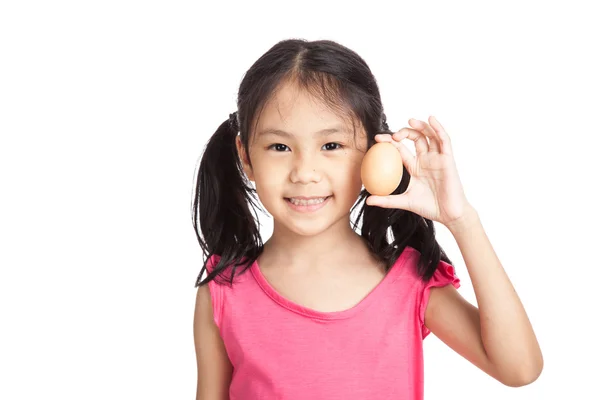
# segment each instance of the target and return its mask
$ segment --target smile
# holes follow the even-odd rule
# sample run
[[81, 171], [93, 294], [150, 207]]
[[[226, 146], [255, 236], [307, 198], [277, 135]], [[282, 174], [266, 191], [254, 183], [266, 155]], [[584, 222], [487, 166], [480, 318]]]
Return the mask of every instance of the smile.
[[303, 213], [308, 212], [313, 212], [325, 207], [325, 205], [329, 203], [329, 199], [333, 196], [328, 196], [324, 197], [319, 197], [305, 198], [307, 197], [299, 198], [285, 198], [286, 202], [294, 211]]
[[300, 198], [287, 198], [288, 201], [295, 205], [303, 206], [323, 203], [329, 196], [325, 196], [327, 197], [313, 198], [308, 199]]

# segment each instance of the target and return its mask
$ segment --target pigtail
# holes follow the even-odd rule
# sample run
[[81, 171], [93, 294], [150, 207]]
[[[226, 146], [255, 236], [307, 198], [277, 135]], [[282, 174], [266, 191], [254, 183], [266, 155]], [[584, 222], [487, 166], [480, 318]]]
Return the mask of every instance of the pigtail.
[[[255, 189], [251, 187], [244, 173], [242, 165], [237, 153], [235, 142], [238, 132], [237, 113], [233, 113], [229, 119], [222, 123], [207, 143], [200, 164], [196, 182], [193, 206], [193, 218], [194, 228], [205, 258], [204, 264], [196, 281], [195, 287], [204, 284], [220, 275], [226, 267], [232, 265], [234, 274], [244, 258], [247, 267], [256, 259], [262, 250], [262, 243], [257, 222]], [[213, 267], [203, 283], [201, 278], [212, 255], [217, 255], [221, 258]], [[232, 283], [233, 275], [228, 279]], [[249, 210], [252, 206], [254, 214]]]

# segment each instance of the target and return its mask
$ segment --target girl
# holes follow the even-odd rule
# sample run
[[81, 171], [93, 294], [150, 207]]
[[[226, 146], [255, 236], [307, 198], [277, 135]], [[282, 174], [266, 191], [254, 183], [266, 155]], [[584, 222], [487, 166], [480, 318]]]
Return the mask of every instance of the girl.
[[[271, 48], [247, 71], [240, 85], [236, 111], [217, 130], [207, 144], [199, 169], [194, 200], [194, 228], [206, 259], [198, 277], [194, 332], [198, 371], [197, 399], [423, 399], [423, 339], [431, 332], [474, 365], [507, 386], [523, 386], [536, 380], [543, 367], [542, 355], [528, 318], [484, 231], [475, 209], [466, 199], [456, 169], [449, 136], [433, 116], [427, 122], [409, 119], [410, 126], [393, 133], [388, 129], [377, 83], [365, 61], [351, 50], [331, 41], [284, 40]], [[362, 186], [359, 167], [368, 147], [385, 140], [397, 147], [404, 161], [404, 175], [397, 189], [389, 196], [372, 196]], [[473, 284], [479, 309], [469, 303], [455, 290], [461, 285], [450, 260], [436, 241], [433, 220], [445, 225], [456, 239]], [[258, 227], [258, 199], [273, 218], [273, 235], [263, 244]], [[404, 138], [415, 142], [416, 157], [401, 142]], [[357, 218], [350, 224], [352, 210], [361, 206]]]

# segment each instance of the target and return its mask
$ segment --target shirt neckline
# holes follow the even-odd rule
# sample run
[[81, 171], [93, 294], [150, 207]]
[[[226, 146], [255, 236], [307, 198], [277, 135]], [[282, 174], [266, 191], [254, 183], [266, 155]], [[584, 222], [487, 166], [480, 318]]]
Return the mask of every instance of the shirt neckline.
[[320, 311], [303, 306], [288, 299], [279, 293], [267, 280], [261, 271], [257, 260], [254, 261], [250, 269], [253, 276], [260, 287], [270, 298], [282, 306], [294, 312], [314, 319], [331, 320], [342, 319], [350, 317], [369, 305], [385, 287], [395, 280], [399, 273], [408, 256], [408, 245], [397, 259], [381, 281], [358, 303], [354, 306], [344, 310], [328, 312]]

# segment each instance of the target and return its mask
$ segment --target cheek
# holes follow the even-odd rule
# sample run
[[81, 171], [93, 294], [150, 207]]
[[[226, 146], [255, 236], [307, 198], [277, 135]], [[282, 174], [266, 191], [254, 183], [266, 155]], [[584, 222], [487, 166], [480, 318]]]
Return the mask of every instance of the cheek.
[[353, 157], [350, 158], [349, 163], [348, 170], [348, 174], [353, 183], [357, 181], [360, 182], [361, 170], [363, 156], [362, 152], [357, 154], [353, 154]]
[[267, 202], [270, 197], [275, 196], [280, 197], [286, 177], [286, 172], [283, 168], [270, 164], [268, 165], [263, 163], [255, 165], [254, 172], [255, 184], [257, 192], [263, 202]]
[[345, 188], [350, 192], [354, 193], [356, 191], [360, 192], [362, 185], [361, 176], [360, 174], [361, 160], [357, 158], [353, 158], [340, 167], [335, 169], [336, 178], [336, 182], [339, 182], [340, 186], [341, 187]]

